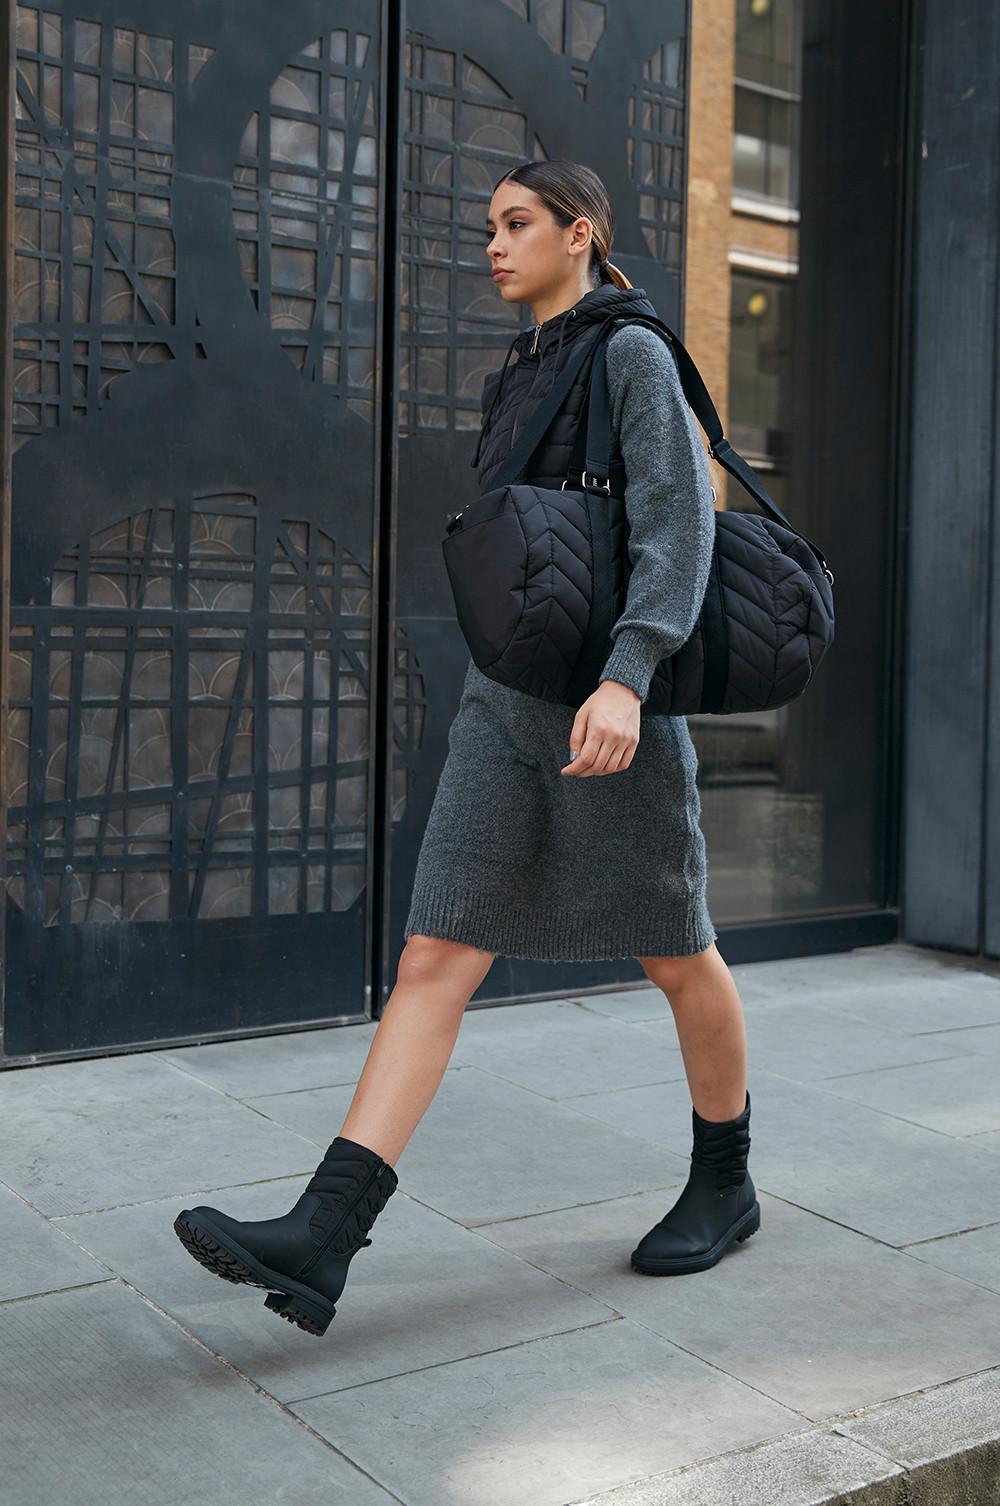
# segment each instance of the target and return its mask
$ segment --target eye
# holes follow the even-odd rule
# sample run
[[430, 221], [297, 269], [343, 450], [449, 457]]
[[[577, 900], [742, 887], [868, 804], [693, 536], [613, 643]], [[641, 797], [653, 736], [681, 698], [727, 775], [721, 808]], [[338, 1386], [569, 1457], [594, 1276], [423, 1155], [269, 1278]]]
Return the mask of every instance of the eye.
[[[516, 221], [510, 221], [508, 227], [508, 228], [512, 228], [515, 226], [523, 226], [526, 222]], [[484, 231], [487, 240], [491, 240], [494, 236], [495, 232], [491, 230]]]

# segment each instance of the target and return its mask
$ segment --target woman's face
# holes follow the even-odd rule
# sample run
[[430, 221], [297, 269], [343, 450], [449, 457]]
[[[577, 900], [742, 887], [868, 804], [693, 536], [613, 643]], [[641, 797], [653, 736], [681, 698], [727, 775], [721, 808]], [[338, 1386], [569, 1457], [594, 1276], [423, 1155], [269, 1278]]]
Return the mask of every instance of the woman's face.
[[493, 278], [503, 300], [531, 305], [552, 295], [553, 290], [585, 277], [591, 254], [592, 226], [584, 216], [566, 228], [560, 227], [552, 213], [535, 192], [518, 183], [504, 181], [494, 192], [488, 212], [487, 227], [487, 254], [493, 274], [502, 269], [505, 275]]

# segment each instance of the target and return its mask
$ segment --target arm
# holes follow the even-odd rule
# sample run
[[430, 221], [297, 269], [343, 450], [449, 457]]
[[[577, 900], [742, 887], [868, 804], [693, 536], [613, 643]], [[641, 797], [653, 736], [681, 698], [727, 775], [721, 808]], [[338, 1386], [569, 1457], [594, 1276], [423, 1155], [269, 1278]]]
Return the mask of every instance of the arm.
[[629, 527], [628, 548], [631, 567], [625, 606], [611, 633], [612, 647], [599, 681], [614, 680], [634, 690], [644, 703], [656, 665], [678, 649], [695, 629], [707, 586], [715, 535], [714, 504], [707, 459], [694, 417], [683, 393], [675, 357], [662, 338], [644, 326], [630, 326], [616, 332], [606, 345], [606, 366], [613, 431], [617, 433], [626, 471], [625, 509]]

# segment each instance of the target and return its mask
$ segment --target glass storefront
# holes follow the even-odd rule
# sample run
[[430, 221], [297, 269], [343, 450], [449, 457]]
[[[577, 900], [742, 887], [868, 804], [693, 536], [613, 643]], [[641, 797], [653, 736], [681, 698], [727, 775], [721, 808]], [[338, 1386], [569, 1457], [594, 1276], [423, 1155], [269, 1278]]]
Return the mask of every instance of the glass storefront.
[[[834, 573], [838, 636], [805, 695], [783, 707], [756, 714], [688, 718], [698, 751], [713, 914], [718, 927], [801, 921], [857, 910], [883, 914], [891, 905], [891, 876], [883, 855], [891, 797], [886, 678], [889, 648], [885, 614], [893, 585], [888, 540], [894, 504], [889, 470], [858, 475], [857, 464], [878, 433], [891, 433], [894, 266], [900, 248], [891, 224], [865, 207], [878, 188], [891, 206], [895, 193], [890, 152], [880, 165], [876, 154], [893, 129], [895, 61], [888, 59], [882, 97], [863, 95], [873, 70], [861, 77], [852, 119], [846, 85], [853, 45], [864, 45], [861, 26], [836, 31], [836, 18], [811, 12], [808, 27], [803, 0], [736, 0], [734, 48], [727, 58], [696, 55], [692, 72], [692, 131], [732, 74], [733, 138], [731, 163], [719, 161], [714, 190], [726, 205], [728, 279], [685, 305], [687, 344], [696, 356], [725, 329], [727, 401], [719, 404], [728, 437], [755, 469], [792, 524], [822, 547]], [[716, 467], [712, 475], [727, 507], [758, 510], [744, 489]], [[687, 266], [715, 249], [689, 225]], [[860, 508], [870, 549], [846, 543]], [[852, 427], [863, 404], [869, 416], [863, 434]], [[853, 384], [857, 402], [838, 388]]]

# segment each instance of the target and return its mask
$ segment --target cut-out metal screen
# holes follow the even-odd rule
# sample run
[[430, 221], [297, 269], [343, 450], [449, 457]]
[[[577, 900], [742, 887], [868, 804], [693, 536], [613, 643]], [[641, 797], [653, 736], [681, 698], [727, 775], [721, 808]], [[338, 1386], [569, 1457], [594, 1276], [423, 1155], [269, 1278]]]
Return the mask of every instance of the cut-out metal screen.
[[[195, 0], [17, 4], [16, 112], [8, 131], [16, 184], [11, 621], [8, 654], [5, 1058], [14, 1061], [362, 1018], [390, 988], [417, 854], [468, 655], [454, 618], [439, 546], [445, 512], [469, 484], [482, 380], [531, 311], [504, 306], [488, 279], [484, 225], [493, 182], [525, 157], [572, 157], [591, 163], [609, 186], [616, 213], [615, 259], [671, 322], [679, 310], [684, 200], [686, 6], [635, 0], [408, 0], [301, 0], [208, 7]], [[493, 995], [538, 987], [534, 964], [499, 962], [490, 982]], [[594, 964], [592, 980], [615, 977], [615, 964]]]

